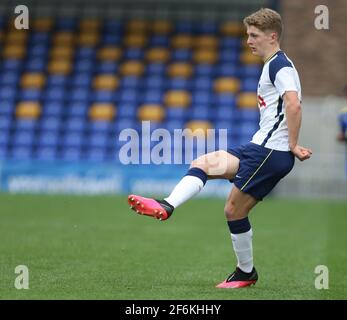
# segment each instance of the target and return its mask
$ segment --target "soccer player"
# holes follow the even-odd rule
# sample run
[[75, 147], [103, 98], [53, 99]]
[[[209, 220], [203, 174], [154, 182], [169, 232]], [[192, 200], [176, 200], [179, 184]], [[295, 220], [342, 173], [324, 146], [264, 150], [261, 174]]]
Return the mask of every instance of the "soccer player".
[[[342, 109], [341, 110], [338, 119], [339, 121], [340, 131], [337, 138], [339, 142], [347, 142], [347, 106]], [[346, 85], [343, 90], [344, 95], [347, 100], [347, 85]]]
[[263, 58], [264, 64], [257, 91], [260, 116], [260, 128], [249, 143], [226, 151], [222, 150], [206, 154], [193, 161], [187, 173], [175, 187], [170, 195], [162, 200], [156, 200], [134, 195], [129, 195], [128, 202], [137, 213], [147, 215], [162, 220], [168, 219], [177, 207], [200, 192], [208, 179], [227, 179], [235, 183], [226, 201], [224, 210], [231, 235], [232, 243], [237, 260], [236, 270], [216, 287], [221, 288], [237, 288], [249, 286], [256, 283], [258, 276], [253, 264], [252, 235], [252, 230], [248, 215], [251, 209], [269, 193], [281, 179], [287, 175], [293, 168], [295, 157], [302, 161], [310, 158], [312, 150], [298, 145], [299, 130], [301, 123], [301, 88], [298, 74], [292, 62], [280, 48], [280, 40], [282, 32], [282, 25], [281, 16], [276, 11], [266, 8], [254, 13], [244, 19], [248, 37], [247, 43], [251, 49], [253, 54]]

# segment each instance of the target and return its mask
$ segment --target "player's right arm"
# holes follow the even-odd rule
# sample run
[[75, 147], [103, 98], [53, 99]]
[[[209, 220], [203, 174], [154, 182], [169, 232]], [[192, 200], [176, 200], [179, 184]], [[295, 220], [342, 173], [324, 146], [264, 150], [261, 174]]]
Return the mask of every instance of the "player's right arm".
[[313, 152], [309, 149], [298, 145], [299, 132], [300, 130], [302, 114], [300, 101], [298, 95], [296, 91], [286, 91], [283, 95], [283, 99], [284, 101], [287, 121], [289, 140], [289, 147], [291, 151], [299, 160], [303, 161], [310, 158]]

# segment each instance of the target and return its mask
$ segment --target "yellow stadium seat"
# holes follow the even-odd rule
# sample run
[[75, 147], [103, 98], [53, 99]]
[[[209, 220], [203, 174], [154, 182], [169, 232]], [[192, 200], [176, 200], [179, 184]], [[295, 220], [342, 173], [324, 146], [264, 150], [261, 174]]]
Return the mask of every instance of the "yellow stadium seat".
[[217, 62], [218, 58], [218, 53], [216, 50], [210, 49], [198, 49], [200, 50], [195, 50], [193, 57], [194, 62], [204, 64], [214, 64]]
[[98, 19], [84, 19], [80, 21], [79, 25], [80, 31], [90, 32], [94, 32], [92, 33], [99, 31], [101, 27], [101, 21]]
[[218, 37], [211, 35], [201, 35], [203, 36], [199, 36], [194, 39], [194, 45], [196, 48], [205, 49], [212, 49], [216, 50], [218, 48], [219, 44], [219, 42]]
[[27, 43], [28, 35], [28, 31], [23, 29], [24, 30], [15, 30], [17, 29], [7, 32], [5, 39], [6, 40], [6, 44], [21, 44], [25, 45], [26, 41]]
[[51, 60], [48, 65], [48, 72], [51, 74], [62, 74], [66, 75], [70, 73], [72, 69], [72, 62], [69, 60]]
[[152, 104], [146, 104], [141, 106], [138, 110], [138, 119], [141, 121], [147, 121], [162, 122], [165, 117], [165, 112], [164, 108], [160, 105]]
[[258, 99], [256, 93], [252, 92], [243, 92], [245, 93], [240, 93], [237, 98], [237, 103], [239, 108], [241, 108], [254, 109], [258, 107]]
[[186, 128], [191, 130], [191, 136], [198, 137], [206, 137], [208, 133], [207, 129], [212, 129], [212, 125], [209, 121], [197, 120], [193, 120], [186, 123]]
[[111, 103], [95, 103], [90, 107], [89, 112], [89, 117], [94, 121], [110, 121], [115, 117], [116, 113], [116, 107]]
[[21, 80], [21, 86], [24, 88], [36, 88], [40, 89], [44, 87], [45, 83], [45, 75], [42, 73], [26, 73], [22, 75]]
[[172, 23], [170, 21], [164, 20], [157, 20], [153, 22], [152, 27], [151, 29], [153, 33], [158, 34], [166, 35], [170, 33], [173, 29]]
[[173, 63], [167, 67], [167, 74], [171, 77], [179, 77], [188, 78], [192, 76], [193, 72], [193, 68], [191, 64], [183, 62], [177, 62]]
[[99, 33], [91, 32], [82, 32], [84, 33], [80, 33], [78, 37], [78, 44], [81, 46], [96, 46], [99, 40]]
[[129, 34], [124, 37], [124, 45], [127, 47], [132, 47], [141, 48], [146, 46], [148, 40], [146, 35], [140, 34]]
[[144, 20], [131, 20], [126, 23], [126, 28], [125, 28], [127, 33], [135, 33], [133, 34], [145, 33], [147, 32], [150, 26], [148, 22]]
[[261, 58], [260, 57], [253, 54], [252, 54], [250, 50], [248, 50], [241, 53], [240, 59], [243, 64], [262, 64], [263, 62]]
[[220, 93], [228, 93], [233, 94], [237, 93], [240, 89], [240, 83], [239, 79], [231, 77], [220, 77], [222, 78], [217, 78], [214, 82], [214, 88], [215, 92]]
[[45, 17], [47, 18], [38, 18], [33, 21], [33, 28], [35, 31], [44, 32], [48, 32], [52, 30], [54, 23], [54, 19], [50, 17]]
[[171, 46], [176, 49], [191, 49], [193, 46], [194, 39], [191, 35], [187, 34], [177, 34], [171, 38]]
[[144, 65], [142, 62], [138, 61], [127, 61], [123, 63], [120, 68], [121, 74], [127, 76], [140, 76], [143, 74], [144, 70]]
[[93, 81], [93, 88], [99, 90], [116, 90], [118, 86], [119, 82], [118, 78], [114, 75], [108, 74], [102, 74], [96, 76]]
[[181, 90], [171, 90], [167, 92], [166, 93], [164, 98], [165, 104], [168, 107], [177, 107], [184, 108], [188, 107], [191, 103], [191, 95], [189, 91]]
[[246, 29], [243, 24], [243, 23], [235, 21], [226, 21], [221, 25], [220, 30], [222, 34], [222, 35], [227, 36], [235, 37], [239, 37], [244, 35], [246, 31]]
[[113, 61], [117, 61], [121, 58], [122, 54], [122, 50], [118, 47], [111, 46], [107, 46], [99, 49], [97, 55], [98, 59], [102, 60]]
[[36, 119], [40, 116], [41, 112], [41, 107], [39, 103], [37, 102], [30, 101], [27, 101], [23, 102], [19, 102], [16, 107], [16, 116], [17, 118]]
[[2, 43], [4, 38], [4, 34], [0, 29], [0, 43]]
[[151, 62], [160, 62], [164, 63], [168, 61], [170, 57], [170, 53], [168, 49], [166, 48], [151, 48], [153, 49], [149, 49], [146, 53], [146, 59]]
[[18, 44], [14, 44], [12, 45], [5, 45], [3, 51], [3, 57], [5, 58], [12, 59], [23, 59], [26, 53], [26, 47], [22, 45]]
[[54, 46], [56, 47], [52, 47], [50, 51], [50, 55], [52, 59], [69, 59], [73, 57], [74, 53], [74, 48], [71, 46]]
[[53, 39], [53, 44], [59, 46], [59, 45], [66, 46], [73, 45], [75, 41], [75, 37], [74, 33], [62, 31], [63, 32], [58, 32], [54, 34]]

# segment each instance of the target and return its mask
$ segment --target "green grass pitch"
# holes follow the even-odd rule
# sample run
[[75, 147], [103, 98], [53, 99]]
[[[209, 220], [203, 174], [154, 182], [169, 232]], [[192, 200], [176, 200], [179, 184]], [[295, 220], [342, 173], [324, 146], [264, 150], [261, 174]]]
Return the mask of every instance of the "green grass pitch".
[[[299, 201], [267, 199], [256, 207], [250, 215], [254, 233], [253, 243], [255, 264], [259, 274], [259, 282], [254, 286], [237, 290], [216, 289], [215, 285], [220, 282], [234, 269], [235, 260], [230, 237], [223, 213], [224, 200], [211, 199], [194, 199], [178, 208], [172, 217], [164, 222], [137, 215], [128, 208], [126, 197], [106, 196], [91, 197], [71, 196], [15, 195], [0, 194], [0, 253], [0, 299], [174, 299], [178, 300], [189, 299], [343, 299], [347, 299], [347, 244], [346, 240], [347, 220], [347, 203], [330, 201]], [[26, 265], [29, 270], [29, 290], [19, 290], [14, 287], [16, 265]], [[329, 289], [316, 290], [314, 285], [317, 275], [314, 271], [317, 265], [326, 265], [329, 270]]]

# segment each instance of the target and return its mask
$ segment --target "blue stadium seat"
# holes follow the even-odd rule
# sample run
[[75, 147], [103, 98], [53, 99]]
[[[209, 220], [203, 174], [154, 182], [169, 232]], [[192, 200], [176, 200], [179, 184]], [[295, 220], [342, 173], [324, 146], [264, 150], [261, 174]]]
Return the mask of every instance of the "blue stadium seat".
[[212, 113], [210, 107], [207, 105], [201, 105], [197, 104], [199, 105], [192, 105], [191, 111], [189, 112], [189, 116], [191, 120], [209, 120], [211, 116]]
[[163, 99], [163, 93], [161, 90], [157, 90], [153, 89], [144, 92], [141, 98], [141, 103], [146, 104], [161, 104]]
[[171, 107], [166, 109], [166, 117], [167, 119], [176, 120], [184, 120], [189, 113], [191, 111], [187, 110], [183, 109], [185, 108], [179, 108]]
[[142, 80], [145, 89], [159, 89], [164, 87], [165, 78], [163, 76], [159, 75], [149, 75]]
[[40, 126], [41, 130], [46, 131], [57, 131], [60, 129], [61, 123], [60, 118], [50, 116], [46, 117], [45, 116], [41, 119], [40, 124]]
[[0, 115], [0, 131], [1, 133], [5, 132], [10, 129], [12, 121], [11, 116], [9, 115]]
[[106, 19], [104, 22], [103, 28], [103, 32], [106, 33], [116, 33], [121, 34], [123, 28], [123, 24], [120, 20], [112, 19]]
[[83, 72], [92, 72], [94, 68], [95, 64], [94, 61], [87, 59], [80, 59], [82, 60], [77, 60], [75, 64], [74, 65], [74, 72], [80, 73]]
[[42, 130], [39, 135], [37, 141], [37, 143], [39, 147], [46, 147], [55, 148], [58, 144], [60, 140], [59, 133], [56, 131], [46, 131]]
[[107, 150], [104, 148], [93, 147], [93, 148], [87, 150], [86, 153], [86, 159], [92, 161], [103, 161], [106, 159], [107, 155]]
[[238, 37], [233, 37], [225, 36], [227, 37], [222, 37], [220, 40], [220, 44], [221, 48], [226, 49], [233, 49], [239, 51], [241, 44], [241, 39]]
[[58, 117], [62, 115], [64, 111], [64, 104], [60, 102], [53, 101], [49, 101], [49, 102], [44, 103], [43, 108], [43, 114], [46, 118], [47, 116], [54, 117]]
[[171, 53], [171, 60], [174, 61], [187, 61], [191, 60], [192, 56], [192, 54], [191, 50], [187, 49], [173, 49]]
[[34, 133], [31, 131], [17, 131], [13, 134], [12, 138], [12, 142], [11, 140], [12, 145], [17, 146], [31, 146], [33, 145], [34, 137]]
[[144, 56], [144, 51], [140, 48], [127, 48], [124, 52], [124, 56], [122, 57], [126, 60], [142, 60]]
[[1, 87], [6, 86], [16, 86], [19, 81], [20, 78], [19, 71], [4, 71], [0, 73], [0, 83]]
[[239, 52], [233, 49], [231, 49], [227, 48], [229, 49], [224, 49], [220, 51], [219, 56], [220, 63], [230, 63], [237, 64], [239, 59]]
[[192, 104], [199, 105], [208, 105], [212, 103], [213, 101], [213, 95], [208, 91], [204, 91], [196, 90], [198, 91], [194, 91], [192, 95]]
[[61, 18], [57, 18], [56, 23], [56, 27], [55, 27], [57, 31], [72, 31], [76, 29], [77, 25], [77, 19], [74, 17], [59, 17]]
[[9, 101], [14, 100], [17, 96], [17, 92], [16, 87], [8, 86], [3, 86], [5, 87], [0, 87], [0, 100], [5, 101]]
[[127, 119], [118, 119], [120, 120], [116, 120], [114, 124], [114, 128], [116, 133], [117, 134], [123, 130], [126, 129], [131, 129], [138, 130], [140, 129], [140, 125], [138, 121], [137, 120]]
[[138, 101], [139, 92], [137, 90], [129, 89], [124, 89], [119, 92], [119, 102], [122, 103], [137, 103]]
[[120, 83], [120, 87], [126, 89], [138, 89], [138, 88], [143, 80], [141, 78], [134, 76], [125, 76], [121, 78]]
[[57, 151], [55, 147], [39, 147], [36, 151], [35, 158], [39, 160], [48, 161], [56, 160], [57, 155]]
[[184, 129], [185, 124], [184, 121], [185, 120], [168, 120], [165, 124], [165, 128], [171, 132], [172, 132], [176, 129]]
[[88, 103], [85, 101], [78, 101], [70, 103], [67, 109], [68, 114], [70, 117], [73, 116], [79, 116], [83, 117], [87, 115], [88, 107]]
[[81, 47], [77, 49], [75, 53], [75, 59], [77, 60], [84, 59], [88, 59], [93, 60], [95, 57], [96, 53], [94, 48], [92, 47]]
[[32, 158], [32, 151], [31, 147], [27, 146], [17, 146], [15, 145], [10, 153], [11, 158], [18, 160], [28, 160]]
[[60, 157], [62, 160], [69, 161], [77, 161], [81, 159], [82, 157], [81, 158], [82, 153], [80, 149], [75, 147], [65, 148], [61, 150]]
[[206, 76], [213, 77], [215, 72], [215, 69], [213, 65], [207, 64], [197, 64], [195, 67], [194, 73], [196, 77]]
[[73, 132], [83, 132], [86, 127], [86, 122], [84, 118], [82, 117], [69, 117], [66, 121], [66, 122], [64, 126], [66, 131]]
[[20, 69], [22, 65], [22, 60], [16, 59], [4, 59], [1, 64], [1, 69], [4, 71], [15, 71]]
[[251, 122], [258, 123], [259, 121], [259, 113], [258, 109], [241, 109], [237, 111], [239, 112], [240, 121], [245, 122]]
[[193, 89], [196, 90], [203, 90], [207, 91], [212, 89], [213, 85], [213, 79], [209, 78], [211, 77], [204, 76], [202, 77], [197, 77], [193, 79]]
[[71, 85], [75, 87], [89, 87], [91, 83], [92, 79], [92, 74], [88, 73], [77, 73], [71, 77]]
[[258, 84], [258, 80], [254, 78], [246, 78], [242, 81], [241, 86], [241, 91], [246, 92], [256, 92], [257, 90]]
[[119, 45], [121, 43], [122, 39], [121, 35], [113, 33], [106, 33], [102, 36], [101, 43], [105, 45]]
[[41, 90], [35, 89], [22, 89], [19, 95], [19, 99], [23, 101], [39, 101], [40, 99], [42, 94]]
[[117, 62], [109, 61], [99, 61], [97, 65], [96, 66], [96, 73], [104, 73], [108, 74], [109, 73], [113, 74], [117, 73], [119, 67]]
[[38, 122], [39, 121], [28, 119], [17, 119], [14, 124], [15, 124], [15, 130], [19, 130], [20, 131], [24, 130], [29, 131], [33, 131], [36, 129]]
[[49, 75], [47, 79], [47, 89], [54, 88], [64, 87], [68, 82], [68, 77], [64, 75]]
[[229, 126], [231, 123], [232, 120], [233, 122], [236, 118], [235, 114], [236, 112], [234, 107], [230, 106], [223, 105], [225, 106], [216, 106], [215, 109], [215, 119], [218, 121], [229, 121]]
[[168, 36], [162, 35], [152, 35], [154, 36], [150, 37], [149, 44], [152, 47], [164, 47], [168, 46], [170, 41]]
[[227, 107], [235, 108], [236, 106], [236, 100], [235, 95], [229, 94], [215, 94], [214, 99], [214, 103], [216, 107], [229, 106]]
[[218, 32], [218, 23], [214, 22], [216, 21], [211, 21], [205, 20], [207, 21], [204, 21], [196, 23], [195, 28], [195, 32], [199, 34], [213, 34]]
[[194, 25], [192, 21], [188, 21], [181, 20], [176, 22], [175, 29], [176, 33], [193, 33], [194, 31]]
[[111, 90], [94, 90], [91, 95], [91, 101], [94, 102], [111, 102], [115, 100], [115, 92]]
[[227, 63], [219, 63], [217, 67], [217, 76], [222, 77], [239, 77], [239, 70], [238, 66], [233, 64]]
[[83, 140], [83, 135], [79, 132], [67, 132], [62, 138], [62, 145], [67, 148], [71, 147], [75, 147], [77, 148], [82, 146]]
[[27, 59], [30, 60], [34, 60], [38, 58], [45, 59], [47, 59], [46, 58], [48, 54], [49, 48], [47, 45], [41, 44], [37, 44], [32, 46], [31, 46], [28, 51], [28, 55]]
[[64, 100], [66, 96], [66, 91], [64, 87], [58, 86], [59, 87], [54, 86], [56, 87], [51, 87], [46, 89], [44, 99], [47, 101], [64, 101]]
[[[88, 123], [89, 131], [92, 133], [90, 134], [101, 132], [108, 132], [111, 130], [112, 124], [111, 122], [107, 121], [92, 121]], [[120, 106], [118, 112], [120, 112]]]
[[42, 57], [36, 57], [26, 61], [25, 70], [29, 72], [43, 72], [45, 71], [47, 66], [47, 62], [46, 59], [42, 59]]
[[13, 113], [15, 109], [15, 103], [11, 101], [7, 100], [4, 100], [0, 99], [0, 115], [9, 116], [11, 116]]
[[0, 146], [7, 146], [9, 144], [10, 140], [10, 132], [7, 130], [1, 130], [0, 139]]
[[68, 101], [77, 102], [88, 102], [91, 94], [90, 89], [87, 87], [79, 87], [72, 89], [68, 94], [68, 98], [67, 96]]
[[256, 79], [257, 80], [259, 80], [262, 70], [261, 66], [257, 64], [253, 65], [249, 65], [243, 66], [240, 68], [240, 74], [242, 78], [252, 77]]
[[110, 140], [111, 140], [108, 134], [106, 133], [94, 133], [96, 134], [91, 134], [88, 139], [88, 145], [91, 147], [100, 147], [105, 148], [109, 143], [110, 145]]
[[29, 43], [29, 45], [35, 45], [48, 44], [49, 41], [51, 36], [51, 33], [47, 32], [32, 32], [30, 36]]
[[146, 74], [150, 76], [157, 75], [164, 75], [166, 71], [166, 65], [163, 63], [149, 63], [146, 68]]
[[167, 90], [189, 90], [191, 85], [191, 80], [190, 80], [183, 78], [177, 77], [173, 77], [175, 78], [167, 78], [165, 82], [165, 86]]
[[132, 119], [136, 117], [137, 105], [138, 104], [132, 103], [119, 103], [117, 107], [117, 117], [121, 119], [126, 118]]
[[7, 146], [3, 145], [0, 145], [0, 160], [4, 160], [7, 159], [8, 155], [8, 150]]

